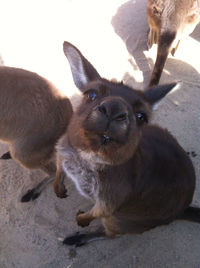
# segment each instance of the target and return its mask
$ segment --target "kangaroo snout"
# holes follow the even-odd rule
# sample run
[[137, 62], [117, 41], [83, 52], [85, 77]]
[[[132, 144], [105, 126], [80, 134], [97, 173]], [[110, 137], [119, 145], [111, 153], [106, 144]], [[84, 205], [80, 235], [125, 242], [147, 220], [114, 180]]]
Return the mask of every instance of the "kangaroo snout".
[[124, 104], [119, 100], [104, 100], [97, 108], [100, 116], [103, 122], [102, 127], [103, 125], [103, 130], [102, 128], [103, 133], [100, 138], [101, 138], [101, 144], [103, 145], [107, 145], [112, 143], [113, 142], [126, 142], [127, 139], [126, 134], [128, 127], [129, 123], [128, 116], [128, 110]]
[[[119, 145], [127, 142], [129, 133], [129, 129], [134, 127], [130, 126], [131, 120], [129, 120], [129, 117], [132, 117], [131, 108], [127, 102], [121, 98], [116, 96], [106, 96], [100, 97], [100, 95], [87, 111], [87, 115], [81, 119], [79, 118], [80, 125], [85, 133], [85, 137], [90, 143], [95, 144], [96, 148], [104, 149], [101, 147], [107, 145], [113, 146], [117, 143]], [[86, 106], [85, 110], [88, 108]]]
[[[99, 147], [106, 145], [114, 145], [114, 143], [119, 143], [119, 145], [127, 142], [128, 136], [128, 130], [130, 127], [129, 113], [127, 107], [121, 101], [105, 100], [94, 108], [83, 123], [83, 127], [86, 133], [86, 137], [90, 140], [92, 139], [94, 141], [95, 136], [96, 143]], [[90, 137], [92, 133], [92, 138]]]

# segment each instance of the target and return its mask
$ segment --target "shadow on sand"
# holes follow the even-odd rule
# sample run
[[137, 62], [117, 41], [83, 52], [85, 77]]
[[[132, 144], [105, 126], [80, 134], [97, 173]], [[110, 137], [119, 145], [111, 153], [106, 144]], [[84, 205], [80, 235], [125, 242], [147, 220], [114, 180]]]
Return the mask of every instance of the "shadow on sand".
[[[127, 2], [118, 8], [117, 13], [113, 17], [111, 22], [113, 27], [115, 31], [121, 38], [124, 42], [126, 46], [128, 51], [133, 57], [138, 67], [143, 73], [144, 80], [143, 84], [146, 85], [149, 79], [152, 67], [146, 57], [144, 51], [148, 50], [147, 45], [148, 29], [148, 25], [146, 13], [146, 0], [140, 0], [132, 1], [132, 0]], [[132, 65], [134, 64], [130, 62]], [[153, 66], [153, 60], [152, 63]]]

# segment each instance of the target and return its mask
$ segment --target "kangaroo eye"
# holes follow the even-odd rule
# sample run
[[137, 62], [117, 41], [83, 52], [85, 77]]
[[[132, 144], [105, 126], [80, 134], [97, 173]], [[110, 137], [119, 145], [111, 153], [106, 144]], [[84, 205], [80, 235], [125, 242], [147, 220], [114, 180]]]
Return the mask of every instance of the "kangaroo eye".
[[146, 122], [144, 123], [148, 123], [148, 119], [146, 114], [142, 112], [137, 112], [136, 115], [136, 119], [139, 124]]
[[88, 98], [92, 101], [96, 99], [97, 95], [98, 94], [94, 91], [90, 91], [88, 94]]

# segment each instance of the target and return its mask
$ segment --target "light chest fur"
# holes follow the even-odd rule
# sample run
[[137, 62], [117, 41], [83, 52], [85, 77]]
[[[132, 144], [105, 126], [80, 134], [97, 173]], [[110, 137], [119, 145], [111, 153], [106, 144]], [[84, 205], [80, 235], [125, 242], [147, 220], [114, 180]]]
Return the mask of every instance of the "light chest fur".
[[72, 148], [69, 145], [69, 148], [65, 148], [65, 150], [62, 150], [62, 155], [63, 159], [62, 164], [63, 169], [68, 177], [74, 182], [77, 189], [80, 193], [82, 195], [87, 198], [94, 200], [96, 200], [99, 191], [98, 174], [96, 170], [96, 166], [91, 159], [95, 159], [90, 154], [80, 151], [76, 151]]

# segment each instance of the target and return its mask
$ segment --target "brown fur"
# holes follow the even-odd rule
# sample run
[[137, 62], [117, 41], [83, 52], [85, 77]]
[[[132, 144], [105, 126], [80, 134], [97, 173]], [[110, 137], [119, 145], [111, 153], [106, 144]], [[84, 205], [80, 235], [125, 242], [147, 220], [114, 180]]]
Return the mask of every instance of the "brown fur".
[[[95, 69], [84, 57], [78, 49], [69, 43], [64, 42], [64, 51], [70, 64], [75, 83], [83, 93], [84, 97], [78, 109], [74, 112], [67, 131], [59, 141], [57, 146], [58, 158], [57, 180], [54, 185], [56, 194], [62, 198], [64, 186], [63, 181], [59, 181], [59, 173], [62, 169], [74, 182], [79, 192], [94, 203], [92, 209], [86, 213], [78, 212], [76, 217], [78, 225], [86, 226], [94, 219], [101, 217], [105, 231], [77, 235], [66, 238], [63, 243], [81, 245], [99, 237], [113, 236], [117, 234], [142, 232], [162, 224], [166, 224], [177, 218], [181, 218], [186, 211], [191, 203], [195, 187], [195, 175], [192, 162], [173, 136], [168, 131], [156, 126], [151, 126], [147, 124], [151, 116], [151, 107], [167, 94], [176, 84], [170, 84], [150, 89], [144, 93], [130, 88], [120, 83], [111, 82], [101, 78]], [[197, 219], [200, 221], [200, 214]]]
[[148, 0], [147, 10], [147, 14], [150, 30], [148, 38], [148, 43], [149, 49], [154, 43], [158, 44], [157, 52], [157, 56], [154, 68], [151, 77], [149, 84], [149, 87], [153, 86], [158, 84], [166, 61], [168, 56], [170, 52], [174, 55], [182, 38], [185, 37], [191, 33], [200, 21], [200, 0]]
[[70, 101], [57, 90], [53, 84], [35, 73], [21, 69], [2, 66], [0, 70], [0, 140], [9, 143], [11, 157], [25, 167], [30, 169], [35, 168], [41, 169], [51, 176], [55, 176], [56, 169], [55, 160], [55, 150], [54, 148], [57, 141], [65, 131], [72, 113], [72, 107]]

